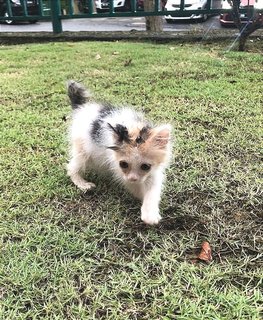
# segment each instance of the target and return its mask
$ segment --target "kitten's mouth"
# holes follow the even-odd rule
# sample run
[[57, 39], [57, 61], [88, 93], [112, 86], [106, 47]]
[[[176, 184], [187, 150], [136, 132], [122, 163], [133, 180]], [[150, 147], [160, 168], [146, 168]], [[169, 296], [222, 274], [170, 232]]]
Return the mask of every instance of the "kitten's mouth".
[[130, 183], [137, 184], [135, 183], [139, 183], [142, 181], [135, 179], [137, 180], [133, 179], [128, 179], [126, 180]]

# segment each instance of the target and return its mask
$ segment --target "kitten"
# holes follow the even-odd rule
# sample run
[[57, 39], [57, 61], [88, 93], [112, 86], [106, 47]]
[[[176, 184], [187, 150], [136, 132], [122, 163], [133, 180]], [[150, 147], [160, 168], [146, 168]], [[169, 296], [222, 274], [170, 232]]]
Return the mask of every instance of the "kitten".
[[70, 99], [73, 111], [73, 119], [70, 132], [71, 146], [71, 159], [67, 167], [68, 174], [75, 185], [85, 192], [95, 187], [94, 183], [86, 181], [83, 177], [84, 173], [89, 170], [95, 170], [98, 172], [111, 172], [114, 178], [123, 185], [134, 196], [142, 201], [141, 214], [141, 219], [147, 224], [153, 225], [158, 223], [161, 218], [159, 211], [159, 205], [164, 177], [164, 170], [168, 165], [171, 153], [171, 146], [170, 141], [171, 129], [170, 125], [165, 125], [154, 127], [144, 119], [143, 115], [128, 108], [115, 109], [111, 104], [103, 104], [92, 101], [90, 93], [80, 84], [73, 81], [68, 81], [68, 95]]

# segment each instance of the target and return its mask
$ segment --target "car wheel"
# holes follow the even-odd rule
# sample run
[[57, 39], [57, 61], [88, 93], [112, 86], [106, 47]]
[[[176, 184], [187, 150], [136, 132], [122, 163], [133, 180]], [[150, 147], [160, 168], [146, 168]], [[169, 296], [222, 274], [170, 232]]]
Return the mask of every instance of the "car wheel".
[[131, 2], [128, 0], [126, 0], [124, 6], [124, 11], [131, 11]]
[[30, 20], [29, 22], [30, 24], [34, 24], [38, 22], [38, 20]]
[[78, 9], [80, 13], [83, 13], [84, 11], [83, 3], [80, 1], [78, 3]]
[[[9, 25], [13, 24], [14, 21], [12, 20], [8, 20], [10, 19], [6, 20], [5, 19], [5, 23]], [[8, 18], [9, 17], [11, 16], [7, 13], [9, 12], [5, 12], [4, 17]]]
[[165, 19], [168, 24], [169, 24], [173, 23], [173, 19]]
[[203, 17], [201, 18], [201, 22], [203, 22], [207, 21], [208, 17], [208, 14], [203, 14]]

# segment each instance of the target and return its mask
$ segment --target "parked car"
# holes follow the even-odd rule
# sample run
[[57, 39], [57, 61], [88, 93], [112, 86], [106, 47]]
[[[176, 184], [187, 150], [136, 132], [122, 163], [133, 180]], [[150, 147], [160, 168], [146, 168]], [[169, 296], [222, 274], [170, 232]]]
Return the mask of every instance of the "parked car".
[[[14, 16], [21, 16], [24, 14], [23, 7], [20, 0], [10, 0], [11, 9], [13, 17]], [[38, 15], [39, 13], [39, 5], [38, 0], [26, 0], [26, 4], [28, 15]], [[5, 17], [10, 17], [10, 19], [4, 21], [8, 24], [12, 24], [14, 22], [9, 14], [7, 5], [6, 0], [0, 0], [0, 16]], [[28, 22], [32, 23], [36, 23], [38, 21], [36, 20], [31, 20]]]
[[[247, 13], [241, 13], [240, 15], [240, 19], [242, 24], [245, 24], [249, 22], [251, 18], [251, 13], [255, 18], [254, 14], [260, 19], [261, 19], [263, 23], [263, 0], [241, 0], [240, 5], [240, 9], [248, 9]], [[235, 25], [232, 13], [221, 13], [219, 19], [221, 26], [226, 27], [231, 26], [229, 27], [235, 26]], [[222, 0], [222, 8], [225, 9], [230, 9], [232, 8], [228, 0]], [[260, 12], [253, 13], [254, 8], [255, 9], [262, 9], [262, 10], [261, 14]]]
[[[131, 0], [114, 0], [113, 5], [114, 3], [114, 10], [117, 11], [131, 11]], [[108, 11], [110, 8], [110, 1], [108, 0], [94, 0], [97, 11]], [[87, 0], [79, 0], [78, 3], [78, 7], [79, 11], [85, 13], [89, 13], [89, 7], [88, 5], [89, 1]], [[139, 11], [144, 11], [144, 0], [136, 0], [136, 10]], [[166, 0], [161, 0], [161, 7], [163, 11], [166, 3]]]
[[[175, 21], [182, 20], [195, 20], [206, 21], [208, 17], [208, 14], [192, 14], [192, 13], [186, 16], [178, 16], [172, 15], [170, 14], [165, 16], [167, 23], [171, 23]], [[199, 10], [206, 9], [207, 7], [207, 0], [185, 0], [184, 5], [185, 10]], [[165, 6], [165, 11], [173, 11], [180, 10], [181, 2], [181, 0], [167, 0], [167, 2]]]
[[[113, 3], [114, 9], [115, 11], [119, 10], [123, 10], [124, 11], [130, 9], [130, 0], [114, 0]], [[110, 8], [110, 1], [108, 0], [96, 0], [94, 1], [96, 9], [98, 12], [103, 11], [108, 11]], [[87, 0], [79, 0], [78, 3], [78, 7], [79, 11], [85, 13], [90, 13], [88, 4], [90, 2]]]

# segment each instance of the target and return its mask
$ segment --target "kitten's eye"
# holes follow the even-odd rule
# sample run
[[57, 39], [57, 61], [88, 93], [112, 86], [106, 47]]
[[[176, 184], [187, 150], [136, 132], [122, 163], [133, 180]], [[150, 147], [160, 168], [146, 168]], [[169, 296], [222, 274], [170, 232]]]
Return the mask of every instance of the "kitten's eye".
[[149, 164], [142, 164], [141, 166], [141, 170], [145, 171], [149, 171], [151, 169], [151, 165]]
[[122, 169], [127, 169], [129, 166], [129, 164], [125, 161], [120, 161], [119, 164]]

